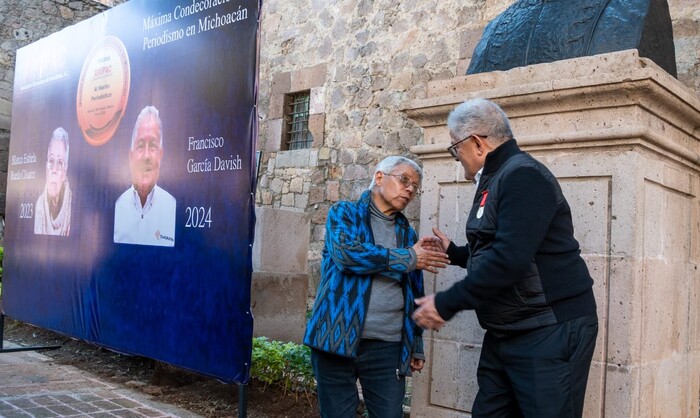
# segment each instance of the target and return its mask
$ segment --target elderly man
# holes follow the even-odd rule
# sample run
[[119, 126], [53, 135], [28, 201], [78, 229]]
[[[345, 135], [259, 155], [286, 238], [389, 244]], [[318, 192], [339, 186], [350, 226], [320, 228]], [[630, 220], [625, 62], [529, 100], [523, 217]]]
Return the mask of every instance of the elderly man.
[[66, 174], [68, 165], [69, 149], [69, 140], [68, 133], [60, 126], [54, 130], [48, 146], [46, 170], [46, 182], [44, 190], [36, 202], [34, 229], [35, 234], [68, 236], [70, 231], [71, 209], [72, 196]]
[[544, 165], [520, 150], [512, 134], [507, 115], [494, 103], [480, 98], [460, 104], [449, 116], [447, 125], [453, 142], [447, 151], [463, 165], [466, 179], [476, 182], [476, 194], [466, 224], [467, 246], [458, 248], [441, 230], [433, 229], [453, 263], [467, 269], [467, 276], [445, 291], [418, 299], [414, 319], [422, 328], [437, 329], [461, 310], [475, 310], [481, 326], [486, 329], [477, 374], [479, 389], [472, 410], [472, 417], [581, 417], [588, 374], [596, 339], [598, 324], [591, 278], [574, 235], [570, 208], [555, 177]]
[[325, 243], [322, 255], [321, 278], [312, 314], [307, 326], [304, 343], [312, 348], [311, 361], [317, 381], [320, 415], [324, 418], [355, 418], [358, 402], [357, 380], [359, 380], [370, 417], [401, 418], [406, 376], [412, 371], [421, 371], [424, 361], [421, 331], [411, 319], [414, 297], [423, 296], [422, 270], [434, 272], [447, 265], [446, 255], [432, 244], [440, 245], [434, 237], [418, 239], [402, 212], [419, 191], [423, 172], [415, 162], [405, 157], [391, 156], [378, 163], [369, 187], [356, 202], [340, 201], [331, 208], [327, 216]]
[[163, 153], [162, 124], [158, 110], [152, 106], [147, 106], [140, 112], [133, 130], [129, 155], [132, 184], [116, 201], [115, 208], [114, 243], [123, 243], [173, 247], [175, 242], [176, 199], [157, 185]]

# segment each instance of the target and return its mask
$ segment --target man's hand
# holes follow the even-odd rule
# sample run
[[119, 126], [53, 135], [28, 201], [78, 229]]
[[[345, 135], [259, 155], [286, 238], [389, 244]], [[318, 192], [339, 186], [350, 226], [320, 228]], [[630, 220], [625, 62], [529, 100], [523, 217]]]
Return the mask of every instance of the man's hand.
[[436, 310], [435, 303], [435, 295], [433, 294], [414, 300], [418, 307], [414, 312], [412, 316], [417, 325], [425, 329], [438, 330], [445, 324], [445, 322]]
[[[439, 244], [436, 237], [422, 237], [412, 247], [416, 254], [417, 260], [416, 268], [434, 273], [437, 273], [439, 268], [445, 268], [449, 262], [448, 256], [444, 252]], [[426, 249], [427, 248], [433, 248], [436, 250]]]
[[436, 227], [432, 227], [432, 230], [441, 246], [442, 251], [446, 252], [450, 245], [451, 241], [446, 234], [445, 234], [440, 230]]

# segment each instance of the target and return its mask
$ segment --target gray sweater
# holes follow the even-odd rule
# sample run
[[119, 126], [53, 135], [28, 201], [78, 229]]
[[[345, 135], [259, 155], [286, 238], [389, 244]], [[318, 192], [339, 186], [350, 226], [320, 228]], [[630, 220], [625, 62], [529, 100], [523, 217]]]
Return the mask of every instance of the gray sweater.
[[[378, 274], [373, 276], [370, 300], [365, 322], [362, 338], [373, 339], [395, 342], [401, 341], [404, 298], [400, 282], [382, 275]], [[395, 215], [389, 216], [382, 213], [372, 202], [370, 206], [372, 231], [375, 245], [387, 248], [397, 248], [397, 238], [395, 230]], [[411, 263], [407, 271], [415, 270], [417, 260], [415, 254], [411, 251]]]

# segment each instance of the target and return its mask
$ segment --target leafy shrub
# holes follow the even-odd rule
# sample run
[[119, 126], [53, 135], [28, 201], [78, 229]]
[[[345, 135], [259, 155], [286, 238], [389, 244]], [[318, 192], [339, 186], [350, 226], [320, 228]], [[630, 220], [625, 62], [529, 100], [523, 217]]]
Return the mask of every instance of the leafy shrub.
[[267, 385], [278, 385], [284, 388], [285, 392], [302, 393], [310, 393], [315, 391], [315, 379], [311, 368], [309, 347], [292, 343], [284, 343], [263, 337], [255, 337], [253, 341], [251, 377]]

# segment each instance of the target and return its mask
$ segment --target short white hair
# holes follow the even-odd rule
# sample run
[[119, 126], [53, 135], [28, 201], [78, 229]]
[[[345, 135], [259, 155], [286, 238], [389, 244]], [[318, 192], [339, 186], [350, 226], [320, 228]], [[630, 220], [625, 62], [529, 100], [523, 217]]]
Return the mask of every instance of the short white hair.
[[376, 173], [380, 172], [384, 173], [388, 173], [396, 167], [400, 165], [409, 165], [419, 176], [419, 178], [422, 182], [423, 174], [422, 170], [416, 162], [406, 157], [400, 156], [390, 156], [383, 159], [377, 166], [372, 177], [372, 179], [368, 189], [372, 190], [375, 185], [375, 181]]
[[514, 137], [513, 136], [508, 117], [502, 109], [495, 103], [489, 100], [480, 98], [465, 101], [459, 105], [449, 114], [447, 122], [448, 130], [455, 138], [462, 139], [470, 135], [474, 135], [487, 136], [490, 143], [495, 144], [500, 144]]
[[162, 124], [161, 120], [159, 116], [159, 112], [157, 108], [153, 106], [145, 106], [141, 111], [136, 121], [132, 134], [130, 149], [133, 151], [136, 137], [138, 129], [143, 122], [147, 119], [152, 119], [157, 122], [159, 131], [159, 146], [163, 149], [163, 141]]

